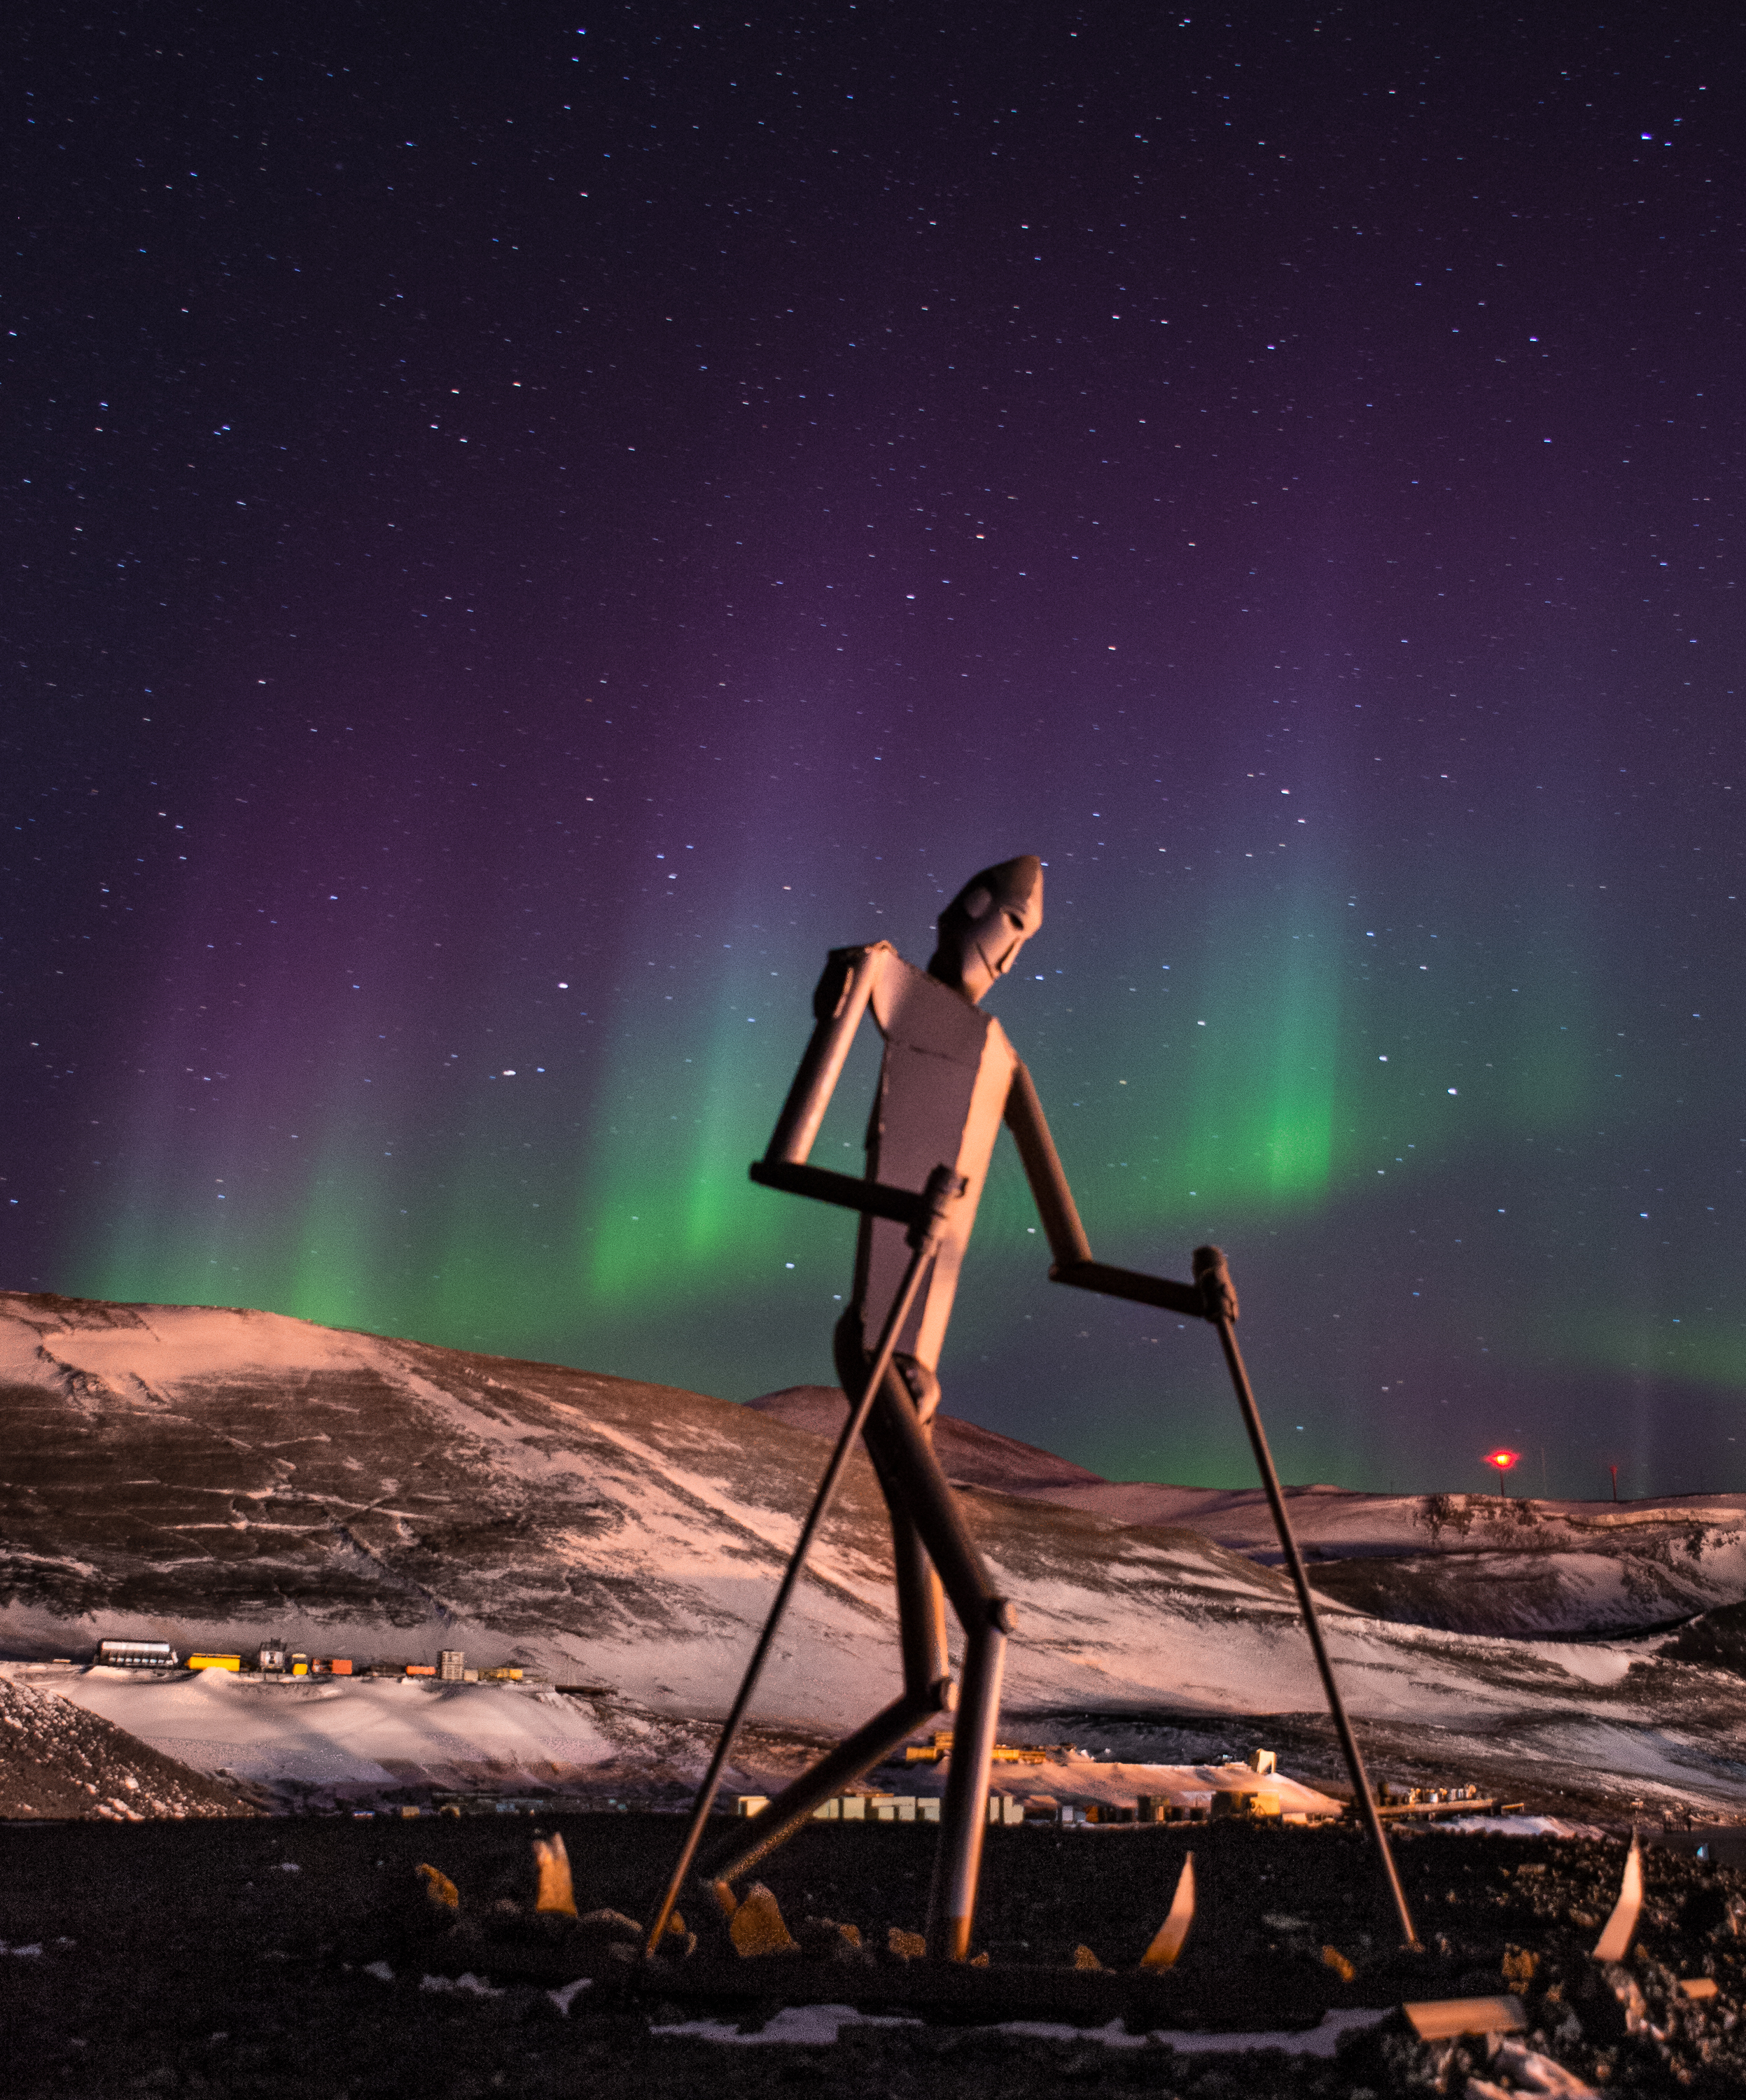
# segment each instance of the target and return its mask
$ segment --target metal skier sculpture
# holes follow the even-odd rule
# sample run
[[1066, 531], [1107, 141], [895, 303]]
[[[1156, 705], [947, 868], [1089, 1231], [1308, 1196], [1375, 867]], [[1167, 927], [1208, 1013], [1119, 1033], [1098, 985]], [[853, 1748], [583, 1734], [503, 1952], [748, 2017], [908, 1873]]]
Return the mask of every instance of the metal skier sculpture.
[[[941, 1397], [937, 1370], [963, 1256], [1001, 1123], [1012, 1131], [1052, 1250], [1051, 1279], [1211, 1321], [1219, 1330], [1361, 1807], [1381, 1851], [1409, 1943], [1415, 1936], [1338, 1692], [1232, 1328], [1237, 1305], [1218, 1249], [1197, 1249], [1192, 1286], [1095, 1262], [1030, 1078], [999, 1026], [979, 1004], [1042, 924], [1043, 864], [1025, 855], [978, 873], [940, 916], [937, 947], [925, 973], [906, 963], [888, 942], [832, 951], [813, 997], [814, 1030], [755, 1181], [860, 1211], [853, 1295], [834, 1337], [836, 1367], [850, 1410], [700, 1789], [688, 1837], [646, 1944], [655, 1952], [699, 1844], [725, 1763], [774, 1637], [858, 1436], [862, 1436], [891, 1514], [903, 1683], [898, 1696], [720, 1845], [703, 1866], [725, 1911], [735, 1907], [730, 1885], [840, 1793], [940, 1713], [957, 1710], [925, 1938], [931, 1958], [968, 1959], [1011, 1610], [974, 1542], [932, 1448], [931, 1422]], [[870, 1009], [884, 1042], [884, 1057], [866, 1140], [867, 1175], [859, 1180], [806, 1163], [858, 1028]], [[961, 1685], [950, 1676], [944, 1608], [948, 1600], [964, 1632]]]

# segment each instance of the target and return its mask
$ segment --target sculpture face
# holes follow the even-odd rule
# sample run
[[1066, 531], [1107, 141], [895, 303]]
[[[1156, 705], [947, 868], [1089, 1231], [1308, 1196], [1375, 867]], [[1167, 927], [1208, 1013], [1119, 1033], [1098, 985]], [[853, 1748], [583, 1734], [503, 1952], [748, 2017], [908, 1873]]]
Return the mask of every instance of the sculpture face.
[[977, 873], [941, 914], [938, 921], [937, 946], [928, 973], [977, 1003], [999, 977], [1009, 973], [1025, 942], [1040, 928], [1043, 919], [1043, 870], [1035, 856], [1022, 856]]

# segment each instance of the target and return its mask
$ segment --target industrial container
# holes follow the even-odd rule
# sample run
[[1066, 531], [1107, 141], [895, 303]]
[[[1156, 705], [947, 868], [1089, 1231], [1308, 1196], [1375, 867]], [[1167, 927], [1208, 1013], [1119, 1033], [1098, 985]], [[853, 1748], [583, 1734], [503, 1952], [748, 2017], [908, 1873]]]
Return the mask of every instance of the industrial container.
[[179, 1659], [169, 1642], [108, 1638], [99, 1642], [96, 1659], [99, 1665], [137, 1667], [174, 1666]]

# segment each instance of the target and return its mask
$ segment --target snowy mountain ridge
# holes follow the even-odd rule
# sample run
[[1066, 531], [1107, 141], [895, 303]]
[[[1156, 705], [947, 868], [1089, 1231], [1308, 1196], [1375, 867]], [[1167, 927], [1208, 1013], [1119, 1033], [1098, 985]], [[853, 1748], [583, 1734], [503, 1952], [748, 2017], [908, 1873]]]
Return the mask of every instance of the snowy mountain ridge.
[[[1497, 1495], [1381, 1495], [1320, 1485], [1285, 1489], [1294, 1529], [1319, 1590], [1380, 1618], [1459, 1631], [1501, 1635], [1627, 1634], [1664, 1627], [1746, 1595], [1746, 1493], [1690, 1494], [1636, 1503], [1563, 1501]], [[1225, 1489], [1111, 1480], [985, 1428], [941, 1414], [936, 1421], [936, 1447], [952, 1480], [1131, 1524], [1188, 1528], [1264, 1566], [1282, 1564], [1273, 1521], [1261, 1487]], [[804, 1385], [750, 1401], [751, 1407], [817, 1436], [835, 1437], [844, 1404], [837, 1388]]]
[[[400, 1660], [460, 1647], [476, 1662], [518, 1661], [615, 1696], [562, 1721], [578, 1746], [610, 1738], [613, 1757], [680, 1774], [699, 1764], [709, 1718], [724, 1711], [823, 1462], [818, 1436], [762, 1410], [633, 1381], [333, 1330], [267, 1312], [99, 1304], [14, 1293], [0, 1297], [0, 1407], [4, 1409], [0, 1647], [21, 1661], [89, 1650], [100, 1635], [151, 1635], [188, 1648], [242, 1646], [272, 1632], [311, 1652]], [[1121, 1721], [1131, 1761], [1157, 1761], [1144, 1736], [1251, 1715], [1298, 1716], [1311, 1735], [1321, 1727], [1320, 1692], [1290, 1590], [1279, 1573], [1194, 1528], [1130, 1523], [1054, 1498], [1097, 1492], [1065, 1464], [998, 1439], [999, 1465], [1030, 1473], [1030, 1492], [968, 1487], [968, 1517], [1016, 1612], [1006, 1699], [1009, 1729], [1059, 1740], [1064, 1714]], [[1739, 1718], [1739, 1679], [1657, 1658], [1647, 1640], [1571, 1643], [1568, 1605], [1582, 1586], [1553, 1581], [1532, 1604], [1537, 1639], [1484, 1638], [1369, 1617], [1330, 1601], [1325, 1622], [1351, 1703], [1378, 1739], [1473, 1746], [1504, 1740], [1546, 1765], [1634, 1775], [1637, 1786], [1698, 1786], [1746, 1798], [1726, 1745]], [[866, 1461], [857, 1458], [772, 1659], [756, 1710], [764, 1727], [819, 1742], [863, 1718], [897, 1681], [884, 1512]], [[1640, 1604], [1668, 1619], [1742, 1594], [1737, 1510], [1722, 1498], [1694, 1554], [1663, 1551]], [[349, 1698], [296, 1701], [296, 1728], [324, 1738], [366, 1707]], [[449, 1759], [467, 1762], [465, 1700], [393, 1710], [445, 1718]], [[1460, 1569], [1465, 1555], [1441, 1551], [1415, 1562], [1353, 1561], [1385, 1590], [1391, 1568]], [[167, 1710], [140, 1732], [153, 1742], [207, 1738]], [[960, 1461], [985, 1432], [941, 1436]], [[1336, 1512], [1341, 1500], [1316, 1492], [1293, 1502]], [[1554, 1574], [1570, 1554], [1522, 1556]], [[1611, 1599], [1629, 1587], [1603, 1555]], [[201, 1699], [218, 1714], [235, 1703], [218, 1690]], [[108, 1692], [100, 1710], [134, 1727]]]

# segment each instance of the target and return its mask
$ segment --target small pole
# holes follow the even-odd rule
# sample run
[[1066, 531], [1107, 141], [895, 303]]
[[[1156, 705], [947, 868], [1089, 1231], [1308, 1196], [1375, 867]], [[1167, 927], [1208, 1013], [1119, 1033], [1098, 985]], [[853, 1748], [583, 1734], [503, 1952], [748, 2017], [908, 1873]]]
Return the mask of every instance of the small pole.
[[1500, 1446], [1486, 1455], [1484, 1462], [1496, 1469], [1502, 1484], [1501, 1491], [1503, 1498], [1508, 1498], [1507, 1476], [1509, 1471], [1519, 1459], [1521, 1454]]
[[1232, 1382], [1353, 1787], [1355, 1803], [1379, 1856], [1408, 1947], [1417, 1951], [1421, 1945], [1358, 1745], [1338, 1689], [1263, 1428], [1232, 1326], [1237, 1305], [1220, 1250], [1209, 1246], [1194, 1251], [1194, 1273], [1204, 1295], [1206, 1317], [1215, 1326]]
[[1609, 1467], [1612, 1482], [1612, 1499], [1616, 1504], [1618, 1501], [1617, 1476], [1619, 1469], [1617, 1463], [1612, 1463]]

